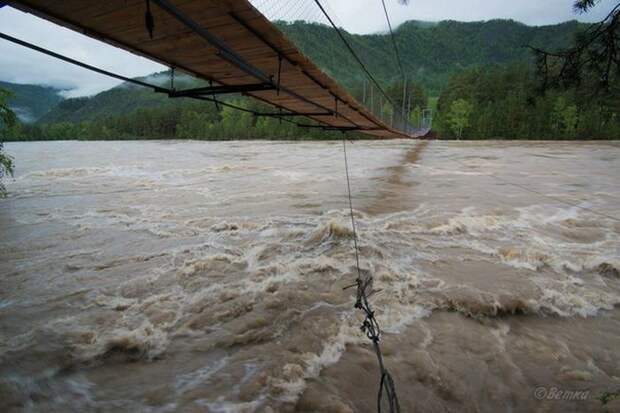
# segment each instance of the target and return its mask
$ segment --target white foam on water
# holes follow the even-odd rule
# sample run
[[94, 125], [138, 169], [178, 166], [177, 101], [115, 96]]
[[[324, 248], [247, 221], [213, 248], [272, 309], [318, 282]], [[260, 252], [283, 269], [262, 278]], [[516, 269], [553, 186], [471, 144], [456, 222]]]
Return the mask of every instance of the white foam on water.
[[214, 375], [225, 367], [226, 367], [229, 361], [229, 357], [224, 357], [219, 359], [214, 363], [201, 368], [191, 373], [182, 375], [176, 378], [175, 387], [177, 393], [183, 393], [201, 386], [208, 385], [209, 382]]
[[[444, 250], [453, 246], [463, 247], [473, 252], [459, 259], [499, 262], [514, 268], [529, 270], [539, 274], [542, 281], [535, 280], [540, 289], [542, 298], [522, 297], [523, 303], [528, 303], [529, 312], [536, 314], [552, 314], [565, 317], [576, 316], [596, 316], [602, 310], [611, 310], [620, 300], [620, 294], [607, 288], [608, 283], [605, 279], [613, 280], [618, 271], [620, 239], [611, 227], [605, 228], [605, 239], [588, 242], [580, 240], [573, 242], [558, 237], [564, 227], [595, 225], [598, 231], [600, 220], [592, 220], [587, 212], [575, 207], [554, 207], [534, 205], [515, 209], [516, 214], [503, 212], [499, 216], [483, 212], [479, 213], [475, 208], [464, 208], [459, 214], [441, 222], [431, 215], [395, 214], [392, 221], [377, 221], [385, 238], [391, 238], [395, 232], [412, 240], [411, 245], [413, 249], [428, 248]], [[407, 291], [406, 283], [399, 289], [397, 279], [390, 279], [383, 287], [391, 288], [390, 292]], [[547, 276], [542, 273], [550, 270], [559, 275], [560, 281], [554, 284], [545, 281]], [[417, 259], [433, 260], [416, 250]], [[414, 238], [421, 235], [428, 244], [424, 245]], [[391, 263], [392, 267], [402, 271], [399, 265]], [[374, 232], [368, 231], [365, 237], [372, 237]], [[437, 260], [445, 259], [437, 252]], [[589, 277], [587, 282], [584, 278], [585, 273]]]
[[122, 296], [110, 296], [98, 295], [94, 301], [97, 305], [108, 308], [117, 310], [121, 309], [125, 309], [131, 307], [136, 301], [135, 299], [120, 297]]
[[[218, 413], [253, 413], [265, 403], [261, 400], [256, 400], [249, 402], [233, 402], [222, 400], [213, 402], [205, 400], [197, 400], [196, 403], [207, 407], [209, 412]], [[271, 408], [267, 408], [264, 413], [269, 413], [274, 412]]]
[[409, 326], [419, 319], [426, 318], [431, 314], [431, 310], [419, 305], [408, 306], [401, 305], [397, 306], [391, 305], [393, 306], [379, 308], [377, 312], [378, 316], [377, 317], [383, 332], [394, 334], [399, 334], [403, 332], [405, 328]]
[[31, 172], [17, 177], [16, 180], [21, 181], [40, 179], [45, 179], [49, 178], [53, 179], [72, 178], [81, 178], [106, 174], [113, 170], [110, 168], [98, 168], [92, 167], [90, 168], [62, 168], [43, 170]]
[[610, 310], [620, 303], [620, 295], [594, 290], [585, 289], [579, 286], [575, 287], [564, 284], [560, 284], [560, 286], [548, 286], [548, 282], [542, 282], [542, 297], [536, 302], [536, 306], [539, 312], [543, 314], [548, 313], [564, 317], [579, 316], [586, 318], [597, 316], [603, 310]]
[[490, 173], [481, 172], [473, 171], [464, 171], [457, 169], [452, 170], [443, 168], [433, 167], [425, 165], [415, 164], [416, 165], [411, 165], [411, 167], [421, 171], [424, 175], [431, 176], [444, 176], [448, 175], [463, 176], [477, 176], [490, 175]]
[[272, 174], [276, 176], [284, 178], [291, 181], [299, 181], [307, 179], [310, 175], [308, 173], [290, 170], [277, 170], [272, 173]]
[[306, 381], [311, 378], [315, 378], [319, 376], [323, 368], [329, 366], [338, 362], [345, 350], [348, 344], [359, 343], [366, 339], [359, 333], [359, 328], [351, 324], [350, 313], [344, 319], [336, 335], [327, 339], [323, 344], [323, 349], [319, 354], [309, 353], [305, 355], [303, 364], [296, 364], [292, 363], [284, 365], [282, 377], [272, 378], [272, 384], [280, 390], [278, 398], [281, 402], [290, 403], [295, 403], [299, 398], [305, 389], [307, 385]]
[[169, 344], [169, 338], [167, 333], [161, 329], [153, 326], [148, 320], [142, 320], [141, 324], [134, 328], [119, 326], [111, 330], [99, 332], [95, 335], [95, 339], [90, 343], [78, 344], [74, 345], [77, 351], [76, 357], [80, 360], [88, 362], [99, 358], [117, 354], [129, 360], [153, 360], [163, 355]]
[[476, 216], [468, 214], [450, 218], [447, 224], [443, 224], [430, 228], [430, 232], [446, 235], [450, 235], [466, 233], [472, 234], [474, 235], [483, 232], [496, 230], [502, 227], [505, 223], [503, 217], [494, 216], [490, 215]]

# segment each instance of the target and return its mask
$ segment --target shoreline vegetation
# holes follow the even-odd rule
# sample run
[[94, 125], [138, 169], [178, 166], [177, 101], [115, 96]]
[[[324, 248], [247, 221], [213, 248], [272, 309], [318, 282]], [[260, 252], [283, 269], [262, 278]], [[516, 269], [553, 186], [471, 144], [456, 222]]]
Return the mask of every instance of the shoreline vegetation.
[[[434, 102], [435, 112], [432, 134], [440, 139], [607, 140], [620, 139], [620, 87], [616, 85], [606, 95], [588, 95], [588, 90], [578, 89], [539, 91], [536, 75], [531, 67], [526, 64], [511, 65], [490, 65], [468, 69], [452, 76], [438, 98], [428, 98], [421, 85], [412, 85], [415, 105], [409, 114], [412, 125], [420, 124], [421, 110]], [[98, 115], [92, 119], [75, 121], [69, 120], [86, 107], [105, 105], [107, 101], [134, 100], [136, 105], [146, 99], [154, 99], [152, 91], [124, 85], [92, 97], [66, 100], [58, 104], [55, 113], [63, 113], [65, 120], [53, 121], [45, 117], [33, 124], [18, 122], [0, 132], [0, 139], [4, 141], [188, 139], [203, 140], [333, 140], [342, 138], [342, 133], [312, 128], [301, 128], [290, 122], [270, 117], [259, 117], [224, 106], [184, 99], [169, 101], [158, 101], [167, 97], [156, 96], [157, 101], [146, 107], [137, 106], [131, 111], [131, 102], [123, 114]], [[242, 96], [227, 97], [227, 102], [257, 112], [270, 110], [263, 104]], [[398, 83], [387, 89], [397, 103], [400, 89]], [[361, 133], [346, 133], [350, 139], [374, 139]], [[386, 106], [382, 109], [384, 118], [391, 118], [390, 108]], [[359, 91], [354, 90], [353, 95], [360, 100]], [[301, 123], [310, 123], [299, 117]]]

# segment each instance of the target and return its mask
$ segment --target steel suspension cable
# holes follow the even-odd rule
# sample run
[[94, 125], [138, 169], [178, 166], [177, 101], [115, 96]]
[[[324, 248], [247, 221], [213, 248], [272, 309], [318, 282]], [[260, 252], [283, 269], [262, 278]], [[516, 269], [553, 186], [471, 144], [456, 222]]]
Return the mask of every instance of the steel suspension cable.
[[405, 74], [402, 63], [401, 57], [399, 51], [394, 34], [389, 16], [386, 5], [385, 0], [381, 0], [383, 8], [387, 22], [390, 34], [393, 47], [399, 68], [404, 82], [405, 82]]
[[[381, 0], [386, 19], [388, 26], [393, 47], [395, 56], [397, 60], [401, 74], [403, 84], [403, 88], [401, 112], [403, 113], [403, 126], [407, 127], [408, 123], [406, 118], [405, 120], [405, 103], [407, 99], [407, 80], [403, 66], [402, 61], [390, 20], [386, 5], [385, 0]], [[407, 112], [407, 116], [409, 115]]]
[[[363, 62], [357, 54], [351, 45], [344, 36], [341, 30], [336, 25], [331, 17], [327, 12], [319, 0], [314, 0], [314, 1], [320, 9], [323, 14], [327, 19], [331, 25], [345, 45], [348, 50], [366, 74], [370, 80], [374, 83], [377, 88], [386, 99], [390, 103], [395, 110], [396, 108], [394, 103], [376, 79], [371, 73]], [[405, 119], [404, 113], [401, 112], [402, 119]]]
[[541, 191], [536, 190], [524, 185], [509, 181], [498, 176], [493, 174], [487, 176], [489, 176], [507, 185], [513, 186], [522, 190], [556, 202], [588, 212], [601, 217], [620, 222], [620, 218], [611, 215], [576, 203], [564, 200], [556, 196], [550, 195], [545, 193]]
[[[579, 209], [620, 223], [620, 218], [594, 209], [589, 207], [584, 206], [577, 203], [565, 200], [557, 196], [551, 195], [522, 184], [516, 183], [501, 177], [495, 174], [485, 175], [496, 180], [504, 184], [518, 188], [526, 192], [528, 192], [561, 204]], [[457, 160], [452, 160], [467, 170], [468, 165]], [[497, 192], [490, 191], [486, 191], [495, 195]]]
[[167, 89], [131, 78], [114, 73], [88, 64], [82, 62], [35, 45], [0, 32], [0, 38], [16, 44], [44, 54], [66, 62], [92, 71], [101, 74], [130, 83], [145, 87], [152, 88], [156, 91], [163, 92], [167, 90]]
[[[168, 94], [174, 91], [168, 88], [118, 74], [83, 62], [55, 52], [14, 37], [0, 32], [0, 39], [2, 39], [49, 56], [74, 65], [106, 76], [139, 86], [152, 89], [158, 93]], [[212, 102], [219, 106], [227, 107], [236, 110], [251, 114], [255, 116], [263, 116], [264, 114], [255, 110], [250, 109], [239, 106], [214, 97], [202, 96], [192, 96], [188, 98], [199, 100]], [[309, 126], [284, 117], [279, 117], [280, 120], [301, 127]], [[305, 115], [299, 115], [301, 118]]]
[[379, 365], [381, 375], [377, 401], [377, 409], [378, 413], [382, 413], [382, 402], [385, 393], [389, 408], [389, 413], [400, 413], [400, 407], [397, 396], [393, 379], [391, 375], [385, 366], [383, 357], [380, 346], [381, 332], [379, 325], [368, 299], [372, 293], [372, 289], [373, 279], [371, 275], [363, 279], [360, 267], [358, 239], [352, 202], [350, 179], [347, 153], [346, 148], [346, 139], [343, 135], [343, 148], [348, 200], [352, 231], [353, 235], [357, 275], [356, 283], [353, 286], [357, 287], [357, 294], [354, 308], [363, 310], [365, 317], [360, 328], [372, 342]]

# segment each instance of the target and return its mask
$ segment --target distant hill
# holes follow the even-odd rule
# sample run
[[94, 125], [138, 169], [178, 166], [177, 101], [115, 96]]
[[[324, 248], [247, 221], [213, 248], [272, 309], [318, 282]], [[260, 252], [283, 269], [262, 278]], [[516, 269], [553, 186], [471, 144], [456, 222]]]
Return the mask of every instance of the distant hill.
[[[141, 108], [170, 107], [177, 105], [185, 99], [170, 99], [166, 95], [154, 92], [150, 89], [130, 84], [125, 83], [91, 97], [72, 98], [62, 101], [52, 110], [39, 119], [39, 123], [76, 122], [93, 120], [111, 116], [126, 114]], [[168, 86], [169, 78], [169, 72], [160, 72], [140, 79], [151, 84]], [[196, 87], [200, 82], [186, 76], [176, 75], [175, 80], [175, 88]]]
[[39, 123], [73, 122], [77, 122], [96, 119], [131, 112], [139, 108], [162, 107], [175, 103], [166, 96], [161, 94], [157, 94], [150, 90], [132, 85], [123, 85], [100, 93], [92, 97], [71, 98], [59, 102], [54, 108], [39, 119]]
[[[412, 21], [403, 24], [395, 31], [404, 66], [410, 78], [425, 87], [431, 96], [437, 96], [447, 83], [450, 76], [466, 68], [495, 63], [523, 62], [531, 60], [531, 53], [523, 46], [529, 44], [553, 48], [565, 46], [577, 31], [586, 26], [575, 21], [551, 26], [533, 27], [510, 20], [491, 20], [493, 21], [468, 23], [449, 21], [435, 23]], [[88, 98], [67, 99], [40, 118], [39, 123], [76, 122], [129, 113], [139, 108], [172, 107], [183, 102], [136, 86], [125, 84]], [[346, 50], [335, 32], [325, 25], [302, 22], [289, 23], [276, 22], [280, 29], [309, 57], [320, 67], [350, 89], [360, 91], [364, 77], [358, 65]], [[384, 84], [398, 79], [398, 68], [388, 34], [357, 35], [346, 34], [372, 73]], [[169, 80], [168, 74], [164, 72], [149, 76], [148, 81], [152, 83], [163, 83]]]
[[10, 91], [14, 94], [9, 100], [9, 105], [16, 113], [22, 122], [27, 123], [32, 123], [38, 120], [64, 99], [60, 94], [61, 90], [44, 86], [15, 84], [7, 82], [0, 81], [0, 87]]

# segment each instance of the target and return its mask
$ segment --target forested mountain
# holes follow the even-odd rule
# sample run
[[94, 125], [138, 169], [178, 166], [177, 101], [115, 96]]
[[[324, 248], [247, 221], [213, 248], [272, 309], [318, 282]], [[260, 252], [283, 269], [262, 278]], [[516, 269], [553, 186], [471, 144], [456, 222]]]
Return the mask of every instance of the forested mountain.
[[[525, 45], [531, 45], [553, 49], [568, 45], [577, 31], [587, 26], [575, 21], [555, 25], [535, 27], [509, 20], [491, 20], [484, 22], [467, 22], [445, 21], [433, 24], [425, 22], [410, 21], [399, 26], [395, 33], [404, 68], [412, 80], [423, 86], [430, 95], [438, 95], [451, 75], [465, 68], [496, 63], [504, 64], [532, 60], [532, 55]], [[289, 23], [280, 22], [279, 27], [303, 52], [328, 73], [349, 87], [360, 88], [364, 77], [353, 58], [346, 50], [334, 30], [324, 25], [301, 22]], [[350, 42], [373, 74], [384, 83], [389, 83], [398, 78], [399, 73], [389, 34], [357, 35], [346, 34]]]
[[134, 110], [137, 108], [160, 107], [164, 106], [169, 103], [167, 97], [155, 94], [151, 91], [131, 85], [124, 85], [101, 93], [93, 97], [84, 97], [67, 99], [59, 103], [55, 108], [40, 119], [40, 123], [71, 122], [78, 122], [88, 120], [92, 120], [112, 115], [119, 115], [125, 112]]
[[[486, 22], [465, 23], [448, 21], [433, 24], [411, 21], [400, 26], [397, 31], [397, 37], [405, 68], [413, 81], [424, 87], [429, 95], [438, 96], [451, 75], [464, 68], [492, 63], [505, 63], [532, 59], [530, 53], [522, 46], [528, 44], [553, 46], [567, 43], [581, 24], [572, 22], [552, 26], [536, 27], [527, 26], [510, 20], [493, 20]], [[321, 68], [358, 94], [362, 86], [363, 74], [334, 31], [325, 25], [302, 22], [288, 23], [278, 21], [278, 26], [308, 56]], [[87, 121], [112, 115], [119, 115], [138, 108], [148, 108], [180, 105], [179, 101], [136, 86], [124, 85], [101, 93], [91, 98], [68, 99], [43, 118], [40, 123]], [[397, 78], [398, 71], [389, 36], [385, 34], [348, 35], [356, 49], [373, 74], [386, 86]], [[168, 81], [168, 74], [162, 73], [148, 78], [149, 82], [162, 83]]]
[[16, 84], [7, 82], [0, 81], [0, 88], [10, 91], [13, 95], [8, 99], [9, 106], [17, 115], [22, 122], [29, 123], [35, 122], [59, 103], [64, 98], [59, 94], [61, 90], [49, 87], [33, 85]]

